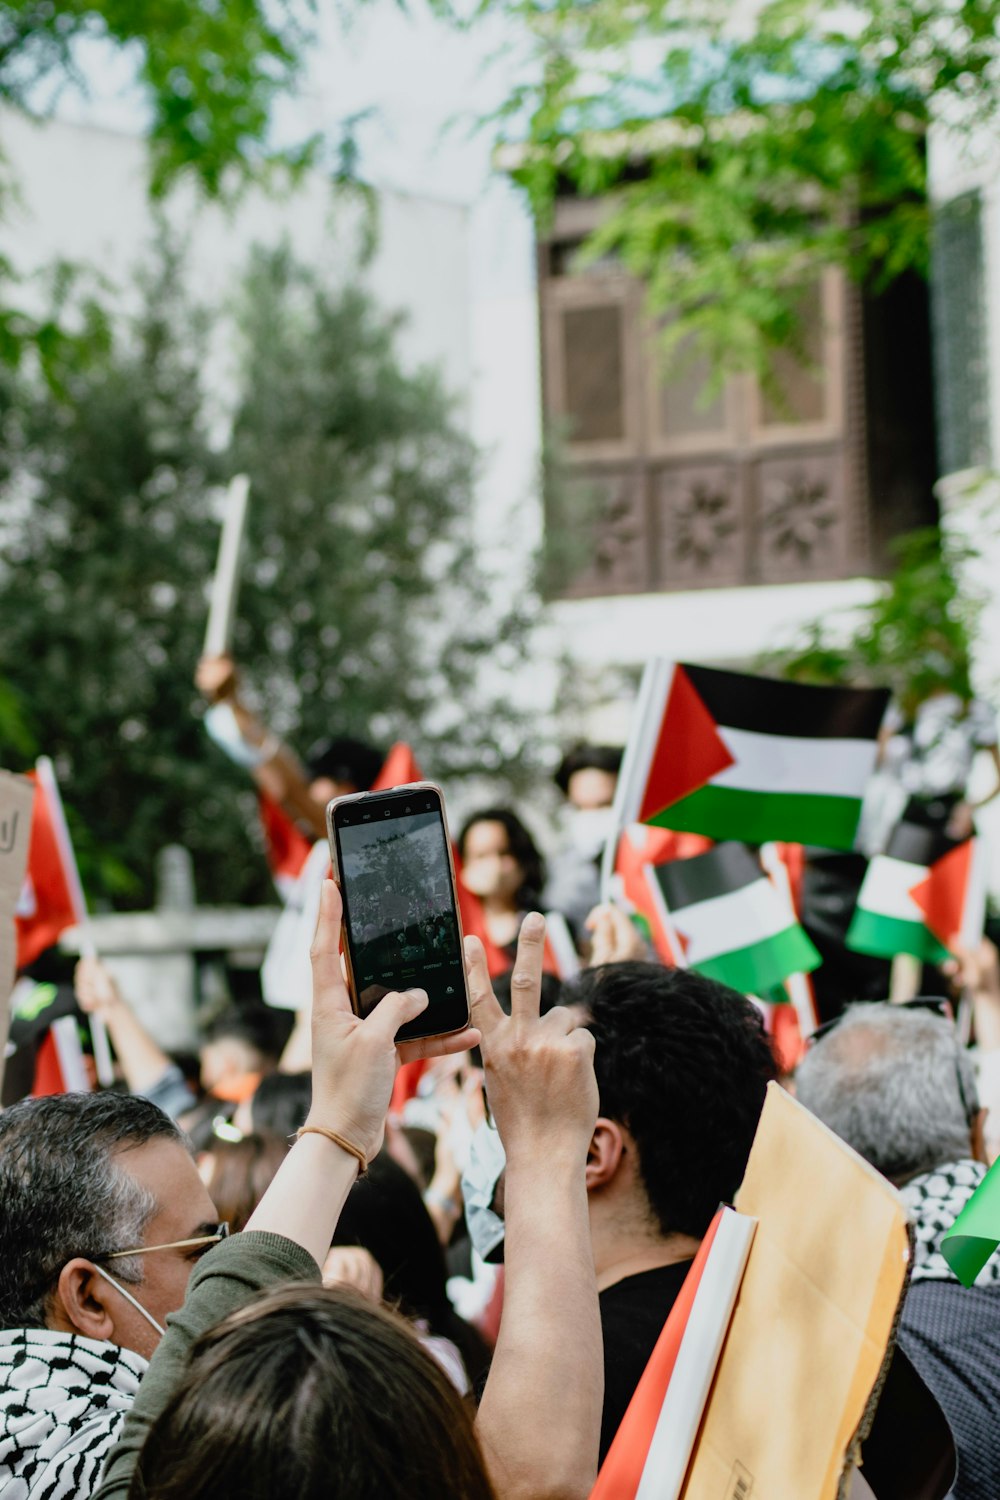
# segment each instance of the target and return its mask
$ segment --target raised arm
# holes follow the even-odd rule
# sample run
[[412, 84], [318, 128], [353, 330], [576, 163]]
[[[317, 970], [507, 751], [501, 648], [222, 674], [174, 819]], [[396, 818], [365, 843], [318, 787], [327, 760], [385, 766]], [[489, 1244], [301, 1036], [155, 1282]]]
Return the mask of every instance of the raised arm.
[[465, 943], [475, 1022], [482, 1033], [487, 1095], [506, 1152], [504, 1308], [496, 1350], [477, 1419], [477, 1430], [497, 1493], [504, 1500], [585, 1500], [596, 1478], [603, 1397], [603, 1358], [598, 1298], [588, 1219], [585, 1166], [599, 1105], [591, 1034], [575, 1027], [570, 1012], [558, 1008], [539, 1018], [545, 920], [533, 913], [522, 924], [511, 987], [512, 1015], [506, 1018], [492, 993], [483, 945], [472, 937]]
[[146, 1434], [167, 1403], [186, 1368], [191, 1347], [199, 1336], [266, 1288], [286, 1281], [319, 1278], [341, 1210], [362, 1164], [378, 1152], [398, 1062], [467, 1049], [481, 1040], [476, 1030], [395, 1047], [397, 1029], [421, 1013], [428, 1001], [424, 991], [387, 995], [364, 1022], [352, 1013], [338, 958], [341, 905], [336, 885], [325, 883], [313, 952], [313, 1102], [305, 1129], [282, 1164], [243, 1233], [224, 1241], [204, 1257], [192, 1278], [183, 1308], [169, 1317], [167, 1331], [151, 1363], [118, 1444], [110, 1456], [96, 1500], [125, 1500]]
[[294, 753], [275, 736], [245, 702], [240, 693], [238, 672], [232, 658], [226, 655], [202, 657], [196, 671], [196, 685], [211, 706], [205, 722], [208, 732], [224, 752], [247, 769], [263, 792], [280, 804], [294, 821], [307, 824], [318, 839], [325, 835], [323, 811], [311, 796], [306, 772]]
[[[114, 1046], [125, 1081], [132, 1093], [150, 1096], [174, 1067], [170, 1059], [141, 1023], [122, 995], [110, 971], [98, 957], [84, 957], [77, 964], [74, 975], [74, 990], [81, 1008], [86, 1014], [96, 1016], [104, 1022]], [[179, 1090], [182, 1103], [179, 1113], [194, 1103], [194, 1096], [180, 1083]]]

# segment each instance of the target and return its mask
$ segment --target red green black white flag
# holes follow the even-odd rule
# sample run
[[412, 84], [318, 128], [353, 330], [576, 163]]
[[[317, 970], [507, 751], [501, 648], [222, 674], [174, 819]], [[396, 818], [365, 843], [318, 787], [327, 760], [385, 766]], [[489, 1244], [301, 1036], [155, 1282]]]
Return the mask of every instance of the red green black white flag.
[[847, 946], [855, 951], [890, 959], [903, 952], [935, 965], [944, 962], [959, 948], [974, 949], [981, 940], [985, 918], [986, 878], [984, 852], [978, 838], [957, 842], [929, 827], [903, 822], [895, 828], [884, 854], [875, 856], [869, 863], [846, 939]]
[[755, 844], [779, 840], [843, 849], [853, 848], [865, 788], [874, 768], [878, 733], [889, 698], [886, 690], [812, 686], [659, 659], [648, 663], [623, 765], [616, 808], [619, 829], [635, 822]]
[[808, 972], [819, 966], [821, 957], [796, 919], [788, 899], [766, 875], [755, 852], [742, 843], [725, 842], [701, 855], [647, 868], [650, 891], [669, 934], [688, 967], [744, 993], [768, 997], [792, 974]]

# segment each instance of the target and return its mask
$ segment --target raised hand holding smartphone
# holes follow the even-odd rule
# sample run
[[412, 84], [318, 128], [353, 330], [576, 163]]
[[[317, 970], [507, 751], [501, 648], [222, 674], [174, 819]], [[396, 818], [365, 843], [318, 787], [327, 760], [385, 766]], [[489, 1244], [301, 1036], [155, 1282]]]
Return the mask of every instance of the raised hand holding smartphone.
[[469, 1024], [469, 1004], [455, 876], [442, 793], [433, 783], [420, 782], [381, 792], [360, 793], [332, 800], [326, 811], [332, 863], [342, 893], [344, 912], [344, 950], [352, 1005], [359, 1016], [367, 1016], [386, 994], [418, 987], [428, 994], [427, 1010], [400, 1030], [398, 1042], [459, 1032]]

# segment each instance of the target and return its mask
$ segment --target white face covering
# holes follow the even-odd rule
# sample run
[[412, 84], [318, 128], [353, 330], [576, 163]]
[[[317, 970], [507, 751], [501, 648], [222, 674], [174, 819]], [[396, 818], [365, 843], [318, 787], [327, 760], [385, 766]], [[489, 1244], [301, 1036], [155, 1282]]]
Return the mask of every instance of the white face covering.
[[152, 1327], [160, 1337], [164, 1337], [166, 1330], [152, 1316], [123, 1284], [95, 1263], [94, 1269], [98, 1274], [117, 1289], [120, 1293]]
[[568, 822], [569, 841], [576, 852], [586, 858], [595, 858], [600, 854], [614, 830], [615, 813], [612, 807], [595, 808], [574, 810]]

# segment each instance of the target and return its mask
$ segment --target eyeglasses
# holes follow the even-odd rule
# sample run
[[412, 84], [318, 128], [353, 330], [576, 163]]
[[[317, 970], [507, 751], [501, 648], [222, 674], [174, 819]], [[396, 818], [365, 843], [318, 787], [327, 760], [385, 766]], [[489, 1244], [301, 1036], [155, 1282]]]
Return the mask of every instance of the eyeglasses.
[[200, 1247], [208, 1248], [229, 1237], [230, 1227], [228, 1222], [223, 1221], [218, 1223], [210, 1233], [180, 1241], [164, 1244], [144, 1246], [106, 1254], [98, 1258], [105, 1260], [124, 1258], [165, 1250], [193, 1249]]

